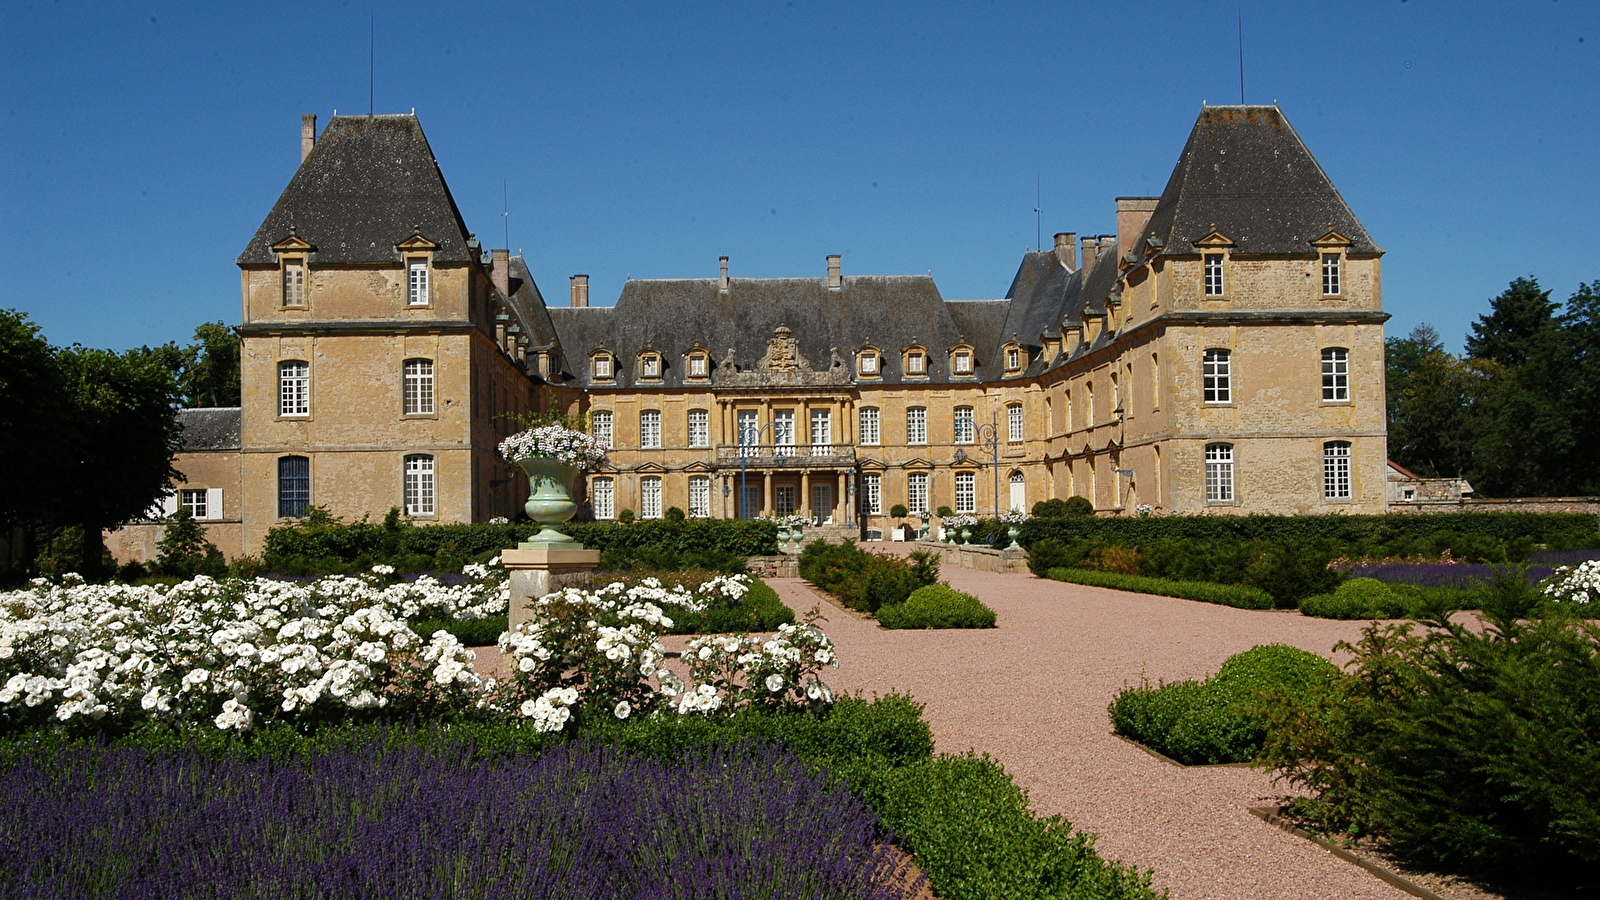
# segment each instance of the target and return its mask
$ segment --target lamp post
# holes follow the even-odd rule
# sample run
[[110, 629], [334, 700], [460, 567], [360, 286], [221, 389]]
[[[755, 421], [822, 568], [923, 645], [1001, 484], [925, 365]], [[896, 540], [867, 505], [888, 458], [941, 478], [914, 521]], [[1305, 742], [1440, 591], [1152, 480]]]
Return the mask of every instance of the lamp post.
[[[769, 429], [776, 425], [778, 421], [774, 420], [760, 427], [746, 427], [739, 435], [739, 447], [741, 467], [740, 476], [740, 518], [748, 520], [747, 465], [751, 446], [759, 450], [759, 439]], [[775, 450], [774, 457], [774, 465], [781, 465], [784, 457]]]
[[975, 443], [983, 452], [991, 457], [993, 468], [993, 483], [994, 515], [998, 520], [999, 512], [999, 474], [1000, 466], [999, 435], [997, 415], [992, 415], [991, 422], [978, 425], [975, 432]]

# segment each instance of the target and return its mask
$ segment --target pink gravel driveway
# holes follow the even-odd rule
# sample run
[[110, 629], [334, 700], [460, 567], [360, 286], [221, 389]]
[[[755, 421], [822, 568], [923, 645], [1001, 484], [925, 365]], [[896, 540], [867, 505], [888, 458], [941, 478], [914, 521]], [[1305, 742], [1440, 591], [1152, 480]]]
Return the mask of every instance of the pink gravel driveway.
[[[993, 630], [890, 631], [824, 603], [825, 629], [836, 643], [841, 666], [822, 675], [837, 691], [910, 694], [924, 704], [940, 752], [978, 751], [993, 756], [1029, 792], [1036, 813], [1064, 815], [1076, 828], [1099, 834], [1098, 848], [1107, 857], [1154, 871], [1156, 885], [1170, 889], [1173, 900], [1294, 900], [1410, 897], [1347, 862], [1253, 817], [1247, 810], [1283, 793], [1264, 771], [1230, 767], [1177, 768], [1112, 735], [1106, 708], [1121, 687], [1147, 676], [1152, 682], [1209, 676], [1229, 656], [1259, 644], [1285, 643], [1330, 656], [1335, 643], [1358, 636], [1362, 623], [1313, 619], [1294, 613], [1254, 611], [1049, 581], [1028, 576], [945, 568], [942, 574], [953, 587], [976, 595], [1000, 614]], [[782, 600], [801, 613], [818, 604], [818, 595], [799, 579], [770, 579]]]

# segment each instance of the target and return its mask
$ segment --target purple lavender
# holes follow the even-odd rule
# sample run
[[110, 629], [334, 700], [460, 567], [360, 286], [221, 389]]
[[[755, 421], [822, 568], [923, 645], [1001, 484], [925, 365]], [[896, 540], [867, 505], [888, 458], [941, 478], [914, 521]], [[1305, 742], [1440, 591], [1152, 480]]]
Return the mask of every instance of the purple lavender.
[[0, 896], [20, 898], [146, 898], [323, 897], [425, 900], [460, 898], [892, 898], [910, 896], [915, 885], [891, 888], [890, 838], [861, 799], [779, 747], [747, 744], [699, 752], [670, 764], [596, 745], [565, 744], [541, 755], [479, 759], [465, 743], [387, 747], [382, 737], [363, 748], [282, 761], [79, 745], [22, 755], [0, 766]]
[[[1350, 578], [1367, 577], [1387, 583], [1408, 584], [1426, 587], [1448, 587], [1460, 589], [1471, 589], [1480, 587], [1494, 579], [1496, 572], [1504, 567], [1476, 564], [1457, 563], [1453, 564], [1427, 563], [1373, 563], [1355, 565], [1348, 570]], [[1548, 566], [1529, 566], [1526, 577], [1535, 582], [1548, 576], [1554, 569]]]

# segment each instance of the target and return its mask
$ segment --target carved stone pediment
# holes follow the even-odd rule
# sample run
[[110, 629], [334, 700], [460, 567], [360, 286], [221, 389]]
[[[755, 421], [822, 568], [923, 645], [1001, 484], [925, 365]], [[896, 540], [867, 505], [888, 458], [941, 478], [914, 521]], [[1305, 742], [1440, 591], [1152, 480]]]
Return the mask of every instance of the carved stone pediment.
[[799, 350], [799, 341], [792, 336], [792, 330], [781, 323], [774, 330], [773, 337], [768, 339], [767, 352], [748, 370], [732, 366], [732, 348], [719, 373], [718, 384], [748, 386], [779, 385], [816, 385], [845, 384], [850, 382], [850, 372], [835, 352], [827, 371], [813, 371], [810, 362]]
[[801, 371], [810, 371], [810, 362], [800, 353], [797, 340], [791, 337], [792, 331], [786, 325], [780, 324], [774, 331], [774, 336], [768, 340], [768, 351], [755, 365], [758, 370], [774, 373], [783, 373]]

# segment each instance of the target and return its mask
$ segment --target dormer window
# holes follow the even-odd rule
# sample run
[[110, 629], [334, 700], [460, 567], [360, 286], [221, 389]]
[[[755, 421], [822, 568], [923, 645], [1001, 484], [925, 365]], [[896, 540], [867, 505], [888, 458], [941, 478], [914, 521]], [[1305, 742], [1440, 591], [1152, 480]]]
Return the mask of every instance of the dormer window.
[[412, 258], [407, 260], [407, 306], [430, 306], [431, 300], [428, 261], [424, 258]]
[[689, 378], [701, 379], [709, 377], [709, 358], [704, 352], [695, 352], [688, 355], [686, 370]]
[[1009, 347], [1006, 352], [1006, 367], [1008, 371], [1014, 371], [1021, 368], [1021, 353], [1019, 348], [1015, 347]]
[[592, 360], [593, 379], [610, 381], [614, 376], [613, 357], [608, 353], [602, 352], [595, 355]]
[[925, 351], [919, 348], [915, 348], [906, 350], [904, 371], [909, 376], [925, 376], [927, 372], [927, 357]]
[[661, 378], [662, 364], [660, 355], [655, 353], [646, 353], [639, 356], [639, 378], [647, 380], [657, 380]]
[[1323, 253], [1321, 257], [1322, 283], [1322, 292], [1324, 296], [1338, 296], [1341, 292], [1341, 255], [1336, 253]]
[[1206, 297], [1219, 297], [1224, 295], [1224, 255], [1219, 253], [1208, 253], [1203, 255], [1204, 265], [1204, 292]]
[[875, 349], [864, 349], [858, 353], [858, 374], [865, 377], [875, 377], [879, 376], [881, 368], [879, 352]]
[[305, 279], [306, 275], [304, 259], [290, 259], [283, 262], [283, 278], [282, 305], [286, 307], [301, 307], [306, 305]]
[[974, 371], [974, 359], [971, 349], [956, 349], [952, 354], [952, 373], [957, 376], [971, 376]]

